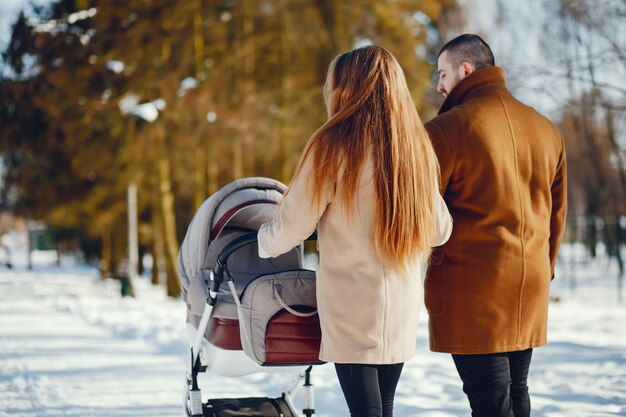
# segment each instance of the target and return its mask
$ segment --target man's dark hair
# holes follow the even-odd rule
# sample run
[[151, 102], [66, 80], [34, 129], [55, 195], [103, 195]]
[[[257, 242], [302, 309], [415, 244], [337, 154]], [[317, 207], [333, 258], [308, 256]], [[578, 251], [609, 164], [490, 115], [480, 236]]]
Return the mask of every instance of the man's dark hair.
[[495, 60], [492, 52], [489, 46], [480, 36], [473, 34], [463, 34], [446, 43], [439, 52], [438, 56], [447, 51], [448, 58], [455, 67], [460, 66], [462, 62], [468, 62], [473, 66], [474, 70], [495, 65]]

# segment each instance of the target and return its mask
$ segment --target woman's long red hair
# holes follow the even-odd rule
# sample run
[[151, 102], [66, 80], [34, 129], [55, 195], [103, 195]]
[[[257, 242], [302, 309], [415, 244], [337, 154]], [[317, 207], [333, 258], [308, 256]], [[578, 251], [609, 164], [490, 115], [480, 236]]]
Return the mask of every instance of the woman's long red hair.
[[359, 175], [366, 159], [371, 156], [374, 165], [377, 215], [374, 240], [377, 252], [384, 261], [398, 265], [407, 265], [419, 257], [430, 254], [430, 243], [436, 228], [435, 201], [439, 179], [439, 165], [429, 138], [418, 115], [400, 65], [388, 50], [375, 46], [366, 46], [340, 55], [330, 64], [324, 92], [329, 119], [313, 134], [306, 147], [296, 171], [297, 176], [306, 158], [312, 157], [314, 169], [311, 181], [315, 204], [319, 204], [321, 193], [339, 190], [335, 197], [350, 216], [357, 195]]

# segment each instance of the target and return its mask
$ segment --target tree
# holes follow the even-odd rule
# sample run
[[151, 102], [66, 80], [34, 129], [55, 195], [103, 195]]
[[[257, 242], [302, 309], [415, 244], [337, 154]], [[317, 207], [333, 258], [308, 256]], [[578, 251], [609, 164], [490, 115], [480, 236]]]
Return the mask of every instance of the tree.
[[523, 19], [517, 8], [504, 1], [498, 1], [500, 21], [507, 33], [519, 28], [513, 39], [506, 37], [505, 45], [532, 38], [538, 32], [535, 59], [515, 59], [512, 54], [519, 52], [507, 46], [504, 60], [508, 65], [507, 76], [516, 92], [533, 97], [532, 104], [542, 108], [559, 126], [564, 136], [568, 157], [568, 194], [569, 205], [566, 237], [572, 242], [583, 242], [592, 256], [596, 255], [597, 243], [603, 242], [610, 257], [616, 259], [619, 269], [618, 287], [622, 288], [623, 264], [620, 249], [625, 243], [623, 229], [626, 212], [626, 138], [623, 133], [625, 128], [626, 90], [619, 81], [626, 75], [626, 43], [624, 38], [623, 23], [626, 13], [626, 3], [620, 0], [560, 0], [556, 2], [542, 1], [536, 5], [543, 14], [535, 13], [519, 25], [512, 24]]
[[193, 213], [205, 198], [226, 183], [243, 176], [270, 176], [288, 183], [305, 142], [326, 117], [321, 95], [328, 65], [337, 53], [370, 41], [388, 48], [400, 59], [419, 110], [430, 107], [423, 99], [429, 88], [433, 68], [427, 33], [436, 28], [443, 11], [456, 2], [428, 0], [387, 2], [343, 0], [270, 0], [259, 2], [236, 0], [140, 0], [135, 2], [92, 0], [57, 0], [49, 10], [39, 10], [39, 21], [19, 17], [13, 28], [11, 41], [3, 55], [8, 77], [1, 82], [0, 149], [5, 170], [2, 194], [13, 208], [52, 225], [71, 227], [100, 240], [107, 270], [113, 270], [126, 250], [126, 189], [129, 183], [138, 184], [141, 246], [152, 248], [152, 257], [163, 256], [169, 295], [176, 296], [179, 290], [176, 269], [177, 249]]

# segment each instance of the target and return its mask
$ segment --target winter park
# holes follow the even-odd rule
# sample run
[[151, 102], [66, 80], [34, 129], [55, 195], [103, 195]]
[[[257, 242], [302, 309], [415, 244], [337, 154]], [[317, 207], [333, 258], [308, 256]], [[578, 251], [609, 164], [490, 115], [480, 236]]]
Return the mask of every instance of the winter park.
[[[96, 416], [109, 417], [182, 415], [180, 400], [188, 350], [185, 322], [185, 304], [180, 300], [170, 299], [145, 276], [136, 279], [137, 294], [136, 298], [120, 297], [118, 280], [100, 280], [98, 271], [67, 257], [59, 267], [51, 253], [35, 253], [34, 270], [28, 270], [23, 256], [12, 269], [0, 268], [0, 322], [1, 416]], [[566, 279], [557, 279], [552, 285], [552, 298], [560, 298], [550, 304], [549, 344], [537, 350], [528, 385], [534, 394], [534, 415], [547, 417], [570, 416], [578, 417], [626, 415], [626, 334], [623, 330], [626, 313], [617, 299], [615, 280], [617, 268], [603, 253], [593, 262], [577, 246], [563, 249], [561, 269], [571, 268], [573, 281]], [[400, 382], [396, 402], [396, 415], [438, 417], [467, 416], [465, 398], [448, 355], [429, 352], [426, 340], [427, 314], [420, 315], [417, 355], [409, 362]], [[223, 398], [246, 396], [276, 396], [292, 381], [289, 375], [256, 374], [244, 377], [204, 378], [202, 394]], [[317, 416], [347, 415], [332, 367], [324, 364], [312, 370]], [[577, 259], [570, 267], [566, 264], [570, 257]]]
[[626, 78], [626, 4], [620, 0], [412, 0], [408, 1], [296, 0], [164, 0], [113, 2], [98, 0], [0, 0], [0, 417], [103, 417], [350, 416], [448, 417], [479, 415], [515, 417], [626, 417], [626, 291], [624, 287], [626, 244], [626, 92], [620, 80]]

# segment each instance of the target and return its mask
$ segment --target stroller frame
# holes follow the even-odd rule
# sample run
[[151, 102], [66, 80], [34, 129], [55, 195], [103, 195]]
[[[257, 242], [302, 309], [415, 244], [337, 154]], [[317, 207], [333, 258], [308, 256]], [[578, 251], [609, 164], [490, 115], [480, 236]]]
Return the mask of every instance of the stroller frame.
[[[268, 205], [277, 204], [287, 188], [284, 184], [270, 178], [253, 177], [237, 180], [223, 187], [209, 198], [198, 210], [191, 223], [179, 254], [179, 271], [184, 282], [184, 298], [195, 319], [187, 319], [187, 325], [190, 347], [182, 395], [183, 416], [192, 417], [204, 417], [211, 407], [221, 403], [228, 408], [230, 400], [271, 402], [276, 409], [280, 405], [279, 415], [286, 415], [311, 417], [315, 412], [313, 390], [310, 373], [313, 365], [323, 364], [305, 359], [292, 362], [261, 362], [259, 356], [255, 359], [246, 351], [222, 345], [224, 338], [217, 345], [208, 336], [208, 329], [214, 324], [212, 313], [222, 305], [220, 286], [226, 280], [236, 305], [239, 301], [234, 279], [240, 286], [239, 276], [233, 277], [228, 269], [228, 257], [244, 246], [257, 243], [258, 225], [269, 219]], [[283, 372], [293, 374], [293, 379], [283, 390], [279, 398], [257, 397], [224, 399], [212, 398], [203, 404], [198, 375], [205, 373], [211, 376], [234, 376], [251, 374], [258, 372]], [[232, 226], [248, 228], [249, 232], [240, 233], [222, 246], [208, 258], [206, 246], [198, 246], [209, 237], [209, 248], [230, 222], [231, 218], [244, 220], [243, 225], [237, 219]], [[301, 415], [294, 405], [294, 397], [301, 391], [303, 405]], [[251, 330], [239, 324], [241, 343]], [[242, 216], [249, 207], [257, 205], [260, 211], [252, 211], [252, 217]], [[240, 409], [224, 408], [220, 405], [215, 408], [215, 412]], [[250, 415], [264, 415], [256, 412], [252, 410]]]
[[[188, 417], [204, 417], [203, 405], [201, 397], [201, 390], [198, 384], [198, 373], [206, 372], [207, 367], [202, 365], [200, 353], [207, 325], [213, 308], [217, 301], [217, 294], [226, 274], [227, 280], [232, 282], [232, 277], [228, 271], [227, 261], [230, 255], [238, 249], [246, 245], [251, 244], [257, 241], [257, 232], [251, 232], [234, 239], [223, 248], [218, 257], [215, 268], [209, 272], [210, 287], [207, 300], [191, 351], [190, 360], [186, 377], [183, 398], [183, 410]], [[289, 407], [294, 416], [300, 416], [293, 403], [293, 398], [299, 389], [303, 388], [303, 413], [306, 417], [310, 417], [315, 413], [314, 404], [313, 386], [310, 380], [311, 364], [304, 371], [297, 374], [290, 387], [283, 390], [282, 397]]]

